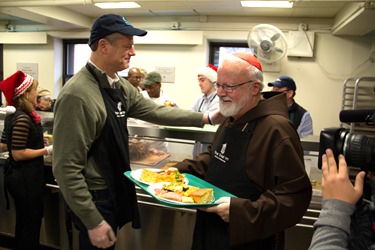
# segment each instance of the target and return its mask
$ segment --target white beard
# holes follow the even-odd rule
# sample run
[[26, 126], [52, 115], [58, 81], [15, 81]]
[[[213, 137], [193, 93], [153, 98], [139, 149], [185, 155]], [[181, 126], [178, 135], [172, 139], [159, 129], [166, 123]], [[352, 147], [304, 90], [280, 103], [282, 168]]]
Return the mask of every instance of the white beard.
[[[232, 99], [228, 97], [226, 97], [220, 98], [219, 106], [220, 112], [223, 116], [228, 117], [232, 116], [232, 117], [239, 113], [240, 110], [249, 102], [250, 102], [250, 94], [249, 94], [243, 98], [243, 99], [239, 101], [235, 101]], [[226, 102], [225, 105], [222, 101], [225, 100], [229, 100], [232, 102], [230, 103]]]

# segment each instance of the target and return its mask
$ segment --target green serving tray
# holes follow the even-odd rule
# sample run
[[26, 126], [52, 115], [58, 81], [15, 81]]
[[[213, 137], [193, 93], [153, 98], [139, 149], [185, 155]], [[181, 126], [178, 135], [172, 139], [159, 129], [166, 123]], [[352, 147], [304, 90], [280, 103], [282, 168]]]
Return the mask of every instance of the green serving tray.
[[167, 206], [178, 207], [188, 208], [201, 207], [214, 206], [219, 204], [220, 203], [215, 203], [219, 198], [224, 197], [236, 197], [236, 196], [221, 189], [195, 176], [187, 173], [184, 173], [185, 178], [189, 179], [188, 180], [188, 185], [195, 186], [201, 188], [213, 188], [214, 194], [214, 201], [210, 203], [203, 204], [189, 203], [182, 203], [178, 202], [178, 203], [164, 199], [162, 199], [155, 195], [149, 192], [148, 187], [149, 185], [140, 182], [135, 179], [130, 175], [132, 171], [127, 171], [123, 174], [128, 178], [134, 183], [154, 198], [160, 203]]

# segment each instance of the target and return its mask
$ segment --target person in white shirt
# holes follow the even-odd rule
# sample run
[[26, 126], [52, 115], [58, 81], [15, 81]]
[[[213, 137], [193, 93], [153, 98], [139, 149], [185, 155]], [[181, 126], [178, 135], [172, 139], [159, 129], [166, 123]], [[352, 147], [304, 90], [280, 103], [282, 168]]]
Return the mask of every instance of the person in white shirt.
[[[142, 83], [144, 84], [145, 90], [141, 92], [144, 97], [152, 100], [156, 103], [160, 105], [168, 106], [173, 107], [178, 107], [174, 100], [167, 94], [161, 89], [161, 85], [162, 77], [158, 72], [154, 71], [147, 75]], [[168, 143], [164, 141], [146, 141], [149, 143], [150, 147], [155, 149], [159, 151], [168, 152]], [[142, 121], [141, 121], [140, 125], [153, 126], [158, 126], [158, 125]]]
[[[202, 93], [196, 100], [192, 106], [190, 110], [197, 112], [208, 113], [219, 110], [219, 98], [216, 90], [215, 85], [217, 78], [217, 68], [210, 64], [205, 67], [200, 67], [197, 71], [198, 82]], [[193, 150], [193, 157], [195, 158], [199, 153], [203, 152], [208, 151], [209, 144], [204, 144], [200, 142], [195, 142]]]
[[192, 111], [205, 113], [208, 112], [215, 111], [219, 109], [219, 99], [216, 93], [215, 85], [214, 85], [217, 79], [217, 68], [210, 64], [206, 67], [202, 67], [198, 69], [197, 73], [199, 86], [203, 95], [199, 96], [194, 103], [191, 108]]
[[148, 98], [152, 100], [156, 103], [162, 105], [174, 107], [178, 107], [178, 106], [172, 98], [166, 93], [161, 89], [161, 85], [162, 78], [161, 76], [158, 72], [154, 71], [148, 74], [143, 82], [145, 89], [145, 90], [141, 92], [145, 98]]

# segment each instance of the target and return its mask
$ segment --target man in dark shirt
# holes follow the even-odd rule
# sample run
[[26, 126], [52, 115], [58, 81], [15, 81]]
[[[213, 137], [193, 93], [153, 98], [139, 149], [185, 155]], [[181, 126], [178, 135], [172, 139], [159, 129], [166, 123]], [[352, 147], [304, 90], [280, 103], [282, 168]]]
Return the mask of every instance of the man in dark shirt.
[[296, 94], [296, 86], [295, 82], [291, 77], [287, 76], [281, 76], [273, 82], [268, 83], [268, 86], [273, 87], [272, 91], [282, 92], [286, 93], [288, 109], [289, 114], [289, 118], [297, 130], [297, 131], [301, 138], [313, 134], [313, 130], [312, 119], [308, 111], [294, 101], [294, 97]]
[[142, 88], [140, 87], [140, 83], [143, 77], [139, 69], [135, 67], [129, 69], [128, 74], [127, 80], [140, 92], [142, 91]]

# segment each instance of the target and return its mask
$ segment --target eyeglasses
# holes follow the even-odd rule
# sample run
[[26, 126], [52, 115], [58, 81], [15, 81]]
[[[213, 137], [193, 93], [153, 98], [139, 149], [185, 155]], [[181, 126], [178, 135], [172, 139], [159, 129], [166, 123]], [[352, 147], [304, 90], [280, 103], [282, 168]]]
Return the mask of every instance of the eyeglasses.
[[217, 90], [221, 87], [223, 91], [225, 91], [227, 93], [232, 93], [234, 89], [247, 83], [253, 83], [256, 81], [252, 81], [251, 80], [241, 83], [233, 85], [224, 84], [220, 84], [216, 82], [215, 83], [215, 87]]

